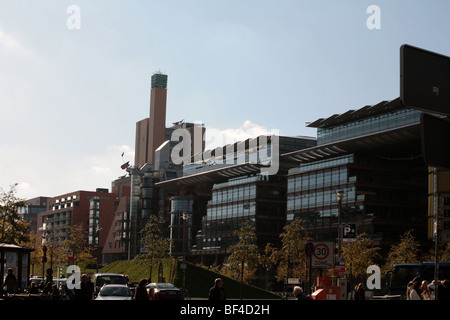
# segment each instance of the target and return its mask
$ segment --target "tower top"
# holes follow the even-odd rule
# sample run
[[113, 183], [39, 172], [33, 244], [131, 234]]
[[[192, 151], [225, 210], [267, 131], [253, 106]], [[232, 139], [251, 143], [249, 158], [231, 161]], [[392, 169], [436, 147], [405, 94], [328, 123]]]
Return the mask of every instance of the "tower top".
[[167, 82], [168, 76], [164, 74], [160, 73], [156, 73], [152, 75], [151, 80], [151, 88], [167, 88]]

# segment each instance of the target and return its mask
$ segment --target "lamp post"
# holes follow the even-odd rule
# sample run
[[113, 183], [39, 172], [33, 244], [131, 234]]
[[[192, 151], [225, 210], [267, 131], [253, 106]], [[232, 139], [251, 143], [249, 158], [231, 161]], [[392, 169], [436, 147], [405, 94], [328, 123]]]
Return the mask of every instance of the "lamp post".
[[101, 260], [100, 244], [100, 240], [99, 238], [100, 232], [102, 229], [103, 228], [99, 225], [98, 224], [95, 228], [96, 234], [96, 240], [95, 240], [97, 248], [97, 253], [96, 270], [97, 274], [98, 272], [98, 268], [99, 260]]
[[186, 247], [186, 243], [188, 247], [188, 233], [189, 215], [186, 211], [182, 213], [183, 225], [183, 246], [182, 250], [183, 254], [182, 268], [183, 272], [183, 289], [185, 292], [186, 288], [186, 256], [188, 252], [188, 248]]
[[42, 249], [43, 253], [42, 260], [42, 279], [44, 282], [45, 284], [45, 265], [47, 261], [47, 248], [46, 244], [47, 228], [47, 224], [44, 222], [41, 227], [40, 230], [42, 233]]
[[344, 198], [344, 191], [340, 190], [336, 192], [336, 195], [338, 203], [338, 246], [337, 259], [337, 263], [340, 263], [341, 261], [341, 249], [342, 235], [341, 224], [342, 206], [342, 202]]

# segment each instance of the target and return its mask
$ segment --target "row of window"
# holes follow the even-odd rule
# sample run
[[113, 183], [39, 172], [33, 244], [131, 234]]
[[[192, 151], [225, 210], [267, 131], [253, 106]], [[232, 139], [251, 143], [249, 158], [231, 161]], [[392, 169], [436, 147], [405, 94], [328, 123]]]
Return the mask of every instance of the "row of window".
[[313, 171], [322, 169], [335, 167], [340, 166], [342, 166], [350, 163], [354, 163], [354, 155], [352, 154], [348, 154], [350, 155], [347, 155], [336, 157], [329, 159], [327, 159], [315, 161], [311, 163], [304, 163], [300, 164], [300, 168], [294, 168], [299, 170], [296, 171], [302, 173], [304, 172]]
[[208, 207], [207, 212], [207, 220], [216, 220], [232, 218], [237, 217], [251, 216], [256, 214], [256, 201], [249, 201], [251, 202], [239, 203], [234, 203], [226, 205], [220, 206], [212, 206]]
[[[336, 190], [322, 190], [314, 192], [305, 193], [294, 195], [289, 195], [287, 201], [287, 212], [291, 211], [310, 208], [314, 208], [327, 206], [334, 205], [338, 203], [337, 197]], [[353, 202], [357, 200], [354, 186], [351, 186], [340, 189], [344, 192], [345, 197], [343, 202]]]
[[193, 202], [194, 202], [192, 198], [183, 196], [173, 196], [171, 200], [171, 212], [192, 212], [193, 210]]
[[319, 172], [315, 172], [310, 174], [292, 177], [288, 177], [288, 193], [291, 193], [301, 191], [305, 191], [314, 189], [341, 185], [350, 182], [355, 182], [357, 177], [348, 177], [348, 168], [337, 168], [332, 170]]
[[352, 122], [332, 128], [318, 128], [317, 133], [317, 137], [318, 145], [339, 141], [355, 137], [374, 133], [396, 128], [403, 126], [420, 122], [421, 111], [406, 108], [390, 113], [384, 114], [359, 121]]
[[234, 202], [255, 199], [256, 197], [256, 185], [250, 185], [246, 184], [248, 185], [236, 186], [234, 188], [213, 190], [212, 195], [212, 199], [209, 203], [213, 205]]

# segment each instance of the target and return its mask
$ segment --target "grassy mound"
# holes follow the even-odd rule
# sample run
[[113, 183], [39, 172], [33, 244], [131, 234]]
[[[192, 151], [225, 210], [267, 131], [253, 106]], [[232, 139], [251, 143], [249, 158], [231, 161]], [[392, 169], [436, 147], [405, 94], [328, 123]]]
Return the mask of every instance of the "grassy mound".
[[[226, 294], [228, 299], [240, 299], [241, 286], [240, 282], [203, 268], [190, 263], [186, 263], [185, 277], [186, 287], [191, 297], [202, 298], [208, 298], [209, 289], [214, 285], [214, 279], [219, 277], [223, 279]], [[99, 269], [99, 272], [108, 272], [126, 274], [131, 282], [137, 282], [143, 278], [149, 278], [150, 272], [150, 266], [145, 262], [130, 260], [132, 261], [120, 260], [112, 263]], [[180, 263], [176, 260], [168, 259], [162, 263], [162, 273], [166, 282], [171, 282], [178, 287], [183, 287], [183, 271], [180, 267]], [[281, 297], [259, 288], [250, 285], [242, 284], [242, 295], [243, 299], [281, 299]], [[156, 264], [152, 269], [152, 282], [157, 282], [159, 269]], [[85, 272], [94, 273], [95, 271], [85, 269]]]

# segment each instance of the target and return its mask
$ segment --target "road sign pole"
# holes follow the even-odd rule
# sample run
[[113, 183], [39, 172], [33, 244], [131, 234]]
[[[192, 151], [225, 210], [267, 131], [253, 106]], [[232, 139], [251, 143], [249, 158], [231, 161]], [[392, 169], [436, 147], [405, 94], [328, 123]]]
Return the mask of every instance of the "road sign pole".
[[438, 296], [439, 266], [439, 222], [440, 200], [439, 193], [437, 189], [438, 184], [437, 183], [437, 169], [435, 166], [433, 169], [433, 184], [434, 206], [434, 210], [433, 214], [434, 216], [434, 220], [433, 227], [435, 228], [434, 232], [435, 248], [435, 261], [434, 274], [435, 286], [434, 290], [435, 294], [435, 300], [438, 300]]
[[308, 291], [310, 295], [313, 293], [312, 290], [312, 254], [310, 254], [309, 257], [309, 278], [308, 287]]

